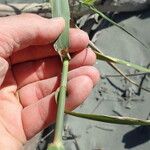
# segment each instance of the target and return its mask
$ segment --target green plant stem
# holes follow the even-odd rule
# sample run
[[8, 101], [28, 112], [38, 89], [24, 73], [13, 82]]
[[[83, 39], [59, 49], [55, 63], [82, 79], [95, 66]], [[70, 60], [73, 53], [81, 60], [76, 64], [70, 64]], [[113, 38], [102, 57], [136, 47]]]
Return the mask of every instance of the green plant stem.
[[67, 84], [67, 80], [68, 70], [69, 62], [68, 58], [65, 57], [63, 60], [62, 76], [61, 77], [60, 92], [59, 90], [57, 105], [58, 103], [57, 111], [56, 124], [54, 138], [54, 143], [62, 140], [63, 123], [64, 118], [64, 114], [65, 102], [66, 98]]

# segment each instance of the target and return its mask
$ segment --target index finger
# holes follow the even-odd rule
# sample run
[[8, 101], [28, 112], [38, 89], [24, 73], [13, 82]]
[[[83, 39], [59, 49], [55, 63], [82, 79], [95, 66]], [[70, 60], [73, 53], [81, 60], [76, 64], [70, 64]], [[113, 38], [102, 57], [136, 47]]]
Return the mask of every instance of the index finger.
[[[57, 55], [56, 51], [54, 49], [52, 44], [47, 44], [49, 45], [31, 46], [26, 48], [22, 50], [16, 52], [12, 54], [11, 59], [11, 63], [14, 64], [23, 62], [28, 61], [40, 59], [51, 56], [53, 56]], [[84, 31], [77, 29], [70, 29], [70, 33], [69, 52], [72, 53], [76, 52], [77, 53], [86, 48], [88, 44], [89, 40], [88, 36]]]
[[22, 14], [22, 15], [6, 17], [0, 19], [1, 28], [0, 29], [0, 56], [4, 58], [8, 58], [12, 53], [32, 45], [43, 45], [47, 44], [56, 40], [63, 30], [65, 25], [64, 19], [62, 18], [49, 19], [43, 18], [37, 15], [31, 14]]

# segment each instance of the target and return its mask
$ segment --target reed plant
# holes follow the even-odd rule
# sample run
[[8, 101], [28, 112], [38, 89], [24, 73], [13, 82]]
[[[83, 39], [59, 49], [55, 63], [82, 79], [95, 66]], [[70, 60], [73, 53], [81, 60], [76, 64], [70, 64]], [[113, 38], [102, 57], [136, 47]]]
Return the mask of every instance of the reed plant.
[[[65, 20], [65, 29], [54, 44], [54, 48], [58, 53], [62, 62], [62, 73], [60, 86], [58, 90], [57, 91], [56, 101], [58, 106], [57, 109], [57, 114], [55, 130], [54, 137], [54, 141], [48, 145], [48, 150], [63, 150], [65, 149], [63, 145], [62, 136], [63, 127], [64, 113], [78, 117], [98, 121], [109, 123], [121, 124], [130, 125], [150, 125], [150, 120], [143, 120], [135, 118], [125, 117], [108, 116], [100, 115], [88, 114], [84, 114], [73, 112], [65, 111], [65, 102], [67, 90], [67, 80], [69, 61], [71, 59], [68, 51], [69, 43], [69, 39], [70, 17], [70, 13], [68, 0], [49, 0], [52, 6], [52, 17], [63, 17]], [[119, 68], [115, 66], [115, 63], [117, 63], [128, 66], [145, 73], [150, 73], [150, 69], [145, 68], [136, 64], [129, 62], [103, 54], [94, 44], [90, 41], [88, 46], [91, 47], [97, 56], [97, 59], [99, 59], [106, 62], [130, 82], [138, 86], [138, 84], [133, 81], [122, 72]], [[128, 31], [123, 27], [110, 19], [101, 12], [96, 9], [93, 4], [94, 4], [95, 0], [81, 0], [83, 1], [78, 1], [78, 2], [92, 10], [95, 14], [96, 13], [102, 17], [128, 34], [133, 38], [136, 40], [146, 48], [148, 49], [149, 48], [144, 42], [140, 40], [134, 35]], [[149, 90], [143, 87], [142, 88], [142, 89], [148, 92], [150, 92]]]

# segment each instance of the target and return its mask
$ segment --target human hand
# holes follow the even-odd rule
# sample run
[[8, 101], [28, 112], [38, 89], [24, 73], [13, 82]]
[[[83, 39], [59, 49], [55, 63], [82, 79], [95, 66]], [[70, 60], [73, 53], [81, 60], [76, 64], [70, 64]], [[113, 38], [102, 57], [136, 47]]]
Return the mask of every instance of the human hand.
[[[61, 62], [53, 47], [53, 43], [64, 29], [64, 21], [62, 18], [52, 19], [45, 19], [39, 16], [31, 14], [25, 14], [21, 15], [2, 18], [0, 20], [0, 96], [0, 149], [6, 150], [9, 149], [14, 150], [21, 149], [28, 139], [32, 138], [37, 133], [55, 121], [56, 114], [55, 91], [59, 86], [61, 67]], [[72, 110], [81, 104], [87, 97], [99, 79], [99, 72], [92, 66], [95, 62], [96, 58], [94, 53], [89, 49], [85, 49], [89, 41], [88, 36], [82, 31], [78, 29], [70, 29], [70, 52], [72, 57], [69, 68], [68, 87], [67, 86], [68, 94], [66, 102], [66, 109]]]

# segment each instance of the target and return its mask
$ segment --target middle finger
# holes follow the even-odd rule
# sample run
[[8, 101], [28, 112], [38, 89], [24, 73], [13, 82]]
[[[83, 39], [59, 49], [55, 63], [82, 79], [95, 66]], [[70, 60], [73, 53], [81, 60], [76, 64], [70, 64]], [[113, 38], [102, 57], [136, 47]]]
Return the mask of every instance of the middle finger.
[[[14, 77], [15, 77], [18, 87], [19, 88], [20, 88], [30, 83], [45, 79], [59, 75], [61, 71], [61, 65], [62, 65], [60, 60], [59, 57], [51, 57], [49, 58], [45, 58], [40, 60], [32, 61], [14, 65], [13, 68]], [[75, 54], [74, 55], [70, 62], [69, 69], [71, 70], [73, 69], [81, 66], [92, 65], [95, 63], [96, 59], [96, 57], [94, 53], [91, 49], [86, 49], [82, 51]]]

